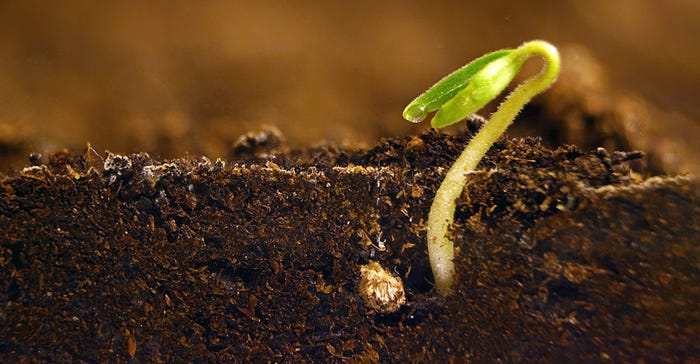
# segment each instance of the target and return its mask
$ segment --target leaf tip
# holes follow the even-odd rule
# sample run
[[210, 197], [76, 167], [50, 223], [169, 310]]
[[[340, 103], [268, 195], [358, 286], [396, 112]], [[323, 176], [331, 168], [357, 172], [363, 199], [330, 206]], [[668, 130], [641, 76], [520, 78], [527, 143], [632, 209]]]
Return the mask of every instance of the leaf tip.
[[426, 109], [426, 105], [419, 105], [414, 103], [411, 103], [404, 109], [403, 114], [403, 118], [409, 121], [414, 123], [418, 123], [424, 120], [427, 115]]

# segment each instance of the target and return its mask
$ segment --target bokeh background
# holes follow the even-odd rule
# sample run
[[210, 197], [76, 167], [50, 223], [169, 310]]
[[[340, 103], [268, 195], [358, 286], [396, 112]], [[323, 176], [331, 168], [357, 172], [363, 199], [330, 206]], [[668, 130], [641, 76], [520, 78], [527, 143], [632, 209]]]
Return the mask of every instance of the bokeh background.
[[[442, 76], [479, 55], [498, 48], [514, 47], [527, 40], [541, 37], [559, 45], [579, 44], [604, 66], [610, 88], [632, 93], [677, 120], [697, 126], [700, 119], [700, 0], [645, 1], [641, 0], [425, 1], [121, 1], [22, 1], [0, 1], [0, 155], [0, 171], [26, 165], [29, 151], [45, 154], [64, 148], [80, 152], [89, 141], [97, 150], [125, 153], [143, 151], [166, 159], [184, 155], [225, 156], [239, 135], [266, 125], [276, 125], [291, 145], [302, 146], [327, 142], [370, 145], [383, 137], [416, 133], [428, 125], [414, 125], [401, 119], [401, 112], [406, 103]], [[694, 141], [699, 135], [683, 131], [679, 137]]]

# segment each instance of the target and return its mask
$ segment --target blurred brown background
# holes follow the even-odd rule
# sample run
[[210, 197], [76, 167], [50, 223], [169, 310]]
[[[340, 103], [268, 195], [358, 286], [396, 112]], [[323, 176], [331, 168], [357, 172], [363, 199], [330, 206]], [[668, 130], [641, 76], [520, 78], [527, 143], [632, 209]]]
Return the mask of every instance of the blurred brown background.
[[[557, 44], [577, 43], [588, 48], [607, 70], [613, 88], [629, 91], [697, 125], [700, 116], [699, 88], [700, 74], [700, 1], [693, 0], [641, 1], [636, 0], [500, 1], [364, 1], [342, 2], [300, 1], [154, 1], [112, 2], [72, 1], [4, 1], [0, 3], [0, 149], [14, 151], [26, 166], [27, 151], [46, 153], [63, 148], [82, 150], [88, 140], [99, 151], [128, 152], [145, 151], [164, 158], [185, 155], [224, 156], [239, 135], [262, 124], [277, 125], [292, 145], [307, 145], [323, 141], [372, 144], [381, 137], [416, 133], [427, 125], [417, 126], [400, 119], [405, 104], [442, 76], [480, 54], [499, 48], [514, 47], [529, 39], [542, 38]], [[14, 158], [0, 161], [0, 170], [18, 166]]]

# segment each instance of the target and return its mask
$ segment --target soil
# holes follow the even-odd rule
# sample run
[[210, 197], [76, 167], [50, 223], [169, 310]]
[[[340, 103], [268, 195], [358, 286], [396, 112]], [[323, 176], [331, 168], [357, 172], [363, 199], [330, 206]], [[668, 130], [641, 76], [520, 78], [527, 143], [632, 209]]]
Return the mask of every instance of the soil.
[[[18, 175], [0, 180], [0, 354], [6, 362], [279, 362], [700, 362], [700, 287], [700, 244], [700, 206], [696, 183], [686, 176], [648, 176], [639, 152], [582, 151], [571, 145], [549, 150], [536, 138], [501, 139], [487, 154], [460, 197], [452, 231], [457, 248], [457, 284], [455, 294], [444, 298], [434, 292], [425, 243], [425, 221], [435, 191], [450, 164], [478, 126], [473, 121], [454, 136], [431, 131], [415, 136], [385, 139], [369, 150], [326, 146], [291, 151], [271, 133], [241, 139], [226, 161], [191, 158], [160, 161], [143, 154], [58, 153], [44, 160], [38, 156]], [[369, 308], [357, 292], [361, 267], [374, 261], [402, 278], [407, 302], [394, 313], [381, 313]]]

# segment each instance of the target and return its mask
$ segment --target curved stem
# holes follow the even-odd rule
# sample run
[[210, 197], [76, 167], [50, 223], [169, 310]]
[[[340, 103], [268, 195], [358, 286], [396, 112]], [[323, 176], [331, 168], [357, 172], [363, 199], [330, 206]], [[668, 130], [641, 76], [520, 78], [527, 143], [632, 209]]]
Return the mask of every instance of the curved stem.
[[455, 272], [454, 261], [454, 244], [447, 236], [449, 226], [452, 224], [456, 207], [456, 200], [460, 195], [466, 183], [466, 173], [473, 171], [494, 142], [501, 136], [523, 107], [531, 98], [547, 89], [555, 81], [560, 69], [560, 59], [557, 49], [552, 45], [543, 41], [532, 41], [524, 44], [515, 50], [524, 60], [536, 55], [542, 56], [545, 61], [544, 68], [539, 74], [517, 87], [500, 106], [488, 122], [473, 138], [449, 170], [437, 191], [428, 216], [428, 253], [437, 291], [445, 295], [451, 293]]

